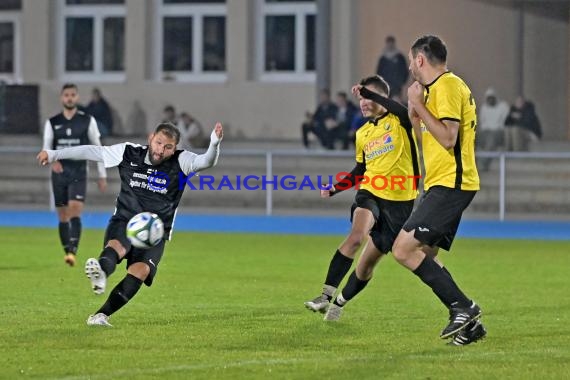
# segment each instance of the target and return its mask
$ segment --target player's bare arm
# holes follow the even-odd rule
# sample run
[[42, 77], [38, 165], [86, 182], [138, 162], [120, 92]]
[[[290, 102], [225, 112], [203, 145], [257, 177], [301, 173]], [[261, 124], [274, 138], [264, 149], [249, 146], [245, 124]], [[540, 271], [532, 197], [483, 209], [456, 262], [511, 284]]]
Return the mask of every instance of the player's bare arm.
[[420, 83], [416, 81], [408, 88], [408, 100], [411, 107], [417, 114], [433, 137], [447, 150], [452, 149], [456, 144], [459, 127], [459, 123], [455, 121], [447, 120], [442, 121], [436, 118], [426, 107], [424, 101], [424, 88]]

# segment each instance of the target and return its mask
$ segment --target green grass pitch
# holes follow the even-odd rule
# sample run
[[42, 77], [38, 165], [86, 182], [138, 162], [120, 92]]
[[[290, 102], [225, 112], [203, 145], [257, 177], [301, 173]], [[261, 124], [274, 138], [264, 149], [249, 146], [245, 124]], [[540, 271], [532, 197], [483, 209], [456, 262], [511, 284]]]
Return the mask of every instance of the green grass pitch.
[[339, 323], [324, 323], [321, 315], [306, 311], [302, 302], [318, 295], [330, 258], [343, 237], [237, 234], [176, 233], [173, 242], [168, 245], [154, 285], [150, 288], [143, 287], [131, 303], [110, 318], [114, 328], [87, 327], [84, 320], [99, 307], [112, 287], [126, 274], [122, 264], [110, 280], [105, 296], [94, 296], [82, 269], [85, 258], [99, 254], [103, 231], [85, 230], [80, 247], [80, 265], [71, 269], [64, 265], [56, 229], [29, 229], [1, 228], [2, 248], [0, 267], [0, 378], [75, 379], [373, 379], [533, 379], [570, 378], [570, 251], [568, 242], [457, 239], [452, 253], [440, 255], [465, 292], [478, 300], [484, 311], [483, 320], [490, 334], [483, 342], [467, 347], [448, 347], [438, 336], [448, 314], [428, 288], [389, 256], [380, 264], [368, 288], [347, 305]]

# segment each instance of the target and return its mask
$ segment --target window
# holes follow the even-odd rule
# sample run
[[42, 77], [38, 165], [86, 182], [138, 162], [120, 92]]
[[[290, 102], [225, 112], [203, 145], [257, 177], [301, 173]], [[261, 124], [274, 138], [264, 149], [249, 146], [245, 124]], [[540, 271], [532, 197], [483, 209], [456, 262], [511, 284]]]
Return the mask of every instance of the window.
[[1, 1], [0, 2], [0, 10], [4, 11], [5, 10], [21, 10], [22, 6], [22, 1], [20, 0], [3, 0]]
[[308, 0], [258, 0], [261, 24], [258, 31], [258, 68], [260, 80], [291, 80], [296, 81], [315, 80], [315, 37], [316, 5], [314, 1]]
[[224, 81], [226, 77], [226, 5], [224, 0], [159, 0], [157, 25], [159, 31], [156, 42], [160, 57], [155, 65], [155, 79], [160, 80], [191, 81]]
[[20, 63], [20, 36], [19, 32], [20, 24], [20, 19], [19, 12], [5, 11], [0, 11], [0, 81], [11, 83], [22, 83]]
[[59, 76], [64, 79], [77, 81], [86, 80], [121, 81], [125, 79], [124, 71], [125, 35], [125, 19], [126, 11], [124, 0], [59, 0], [62, 8], [60, 63], [59, 68]]

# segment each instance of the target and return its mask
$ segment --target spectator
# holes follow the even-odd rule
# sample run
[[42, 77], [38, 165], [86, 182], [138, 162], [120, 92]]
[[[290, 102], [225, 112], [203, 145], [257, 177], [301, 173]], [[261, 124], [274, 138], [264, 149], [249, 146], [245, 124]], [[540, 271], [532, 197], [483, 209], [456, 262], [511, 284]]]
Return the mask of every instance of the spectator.
[[[505, 122], [509, 113], [509, 106], [505, 101], [499, 100], [493, 88], [489, 88], [485, 93], [485, 101], [481, 108], [479, 115], [477, 131], [477, 141], [480, 149], [484, 151], [495, 151], [499, 146], [503, 145], [503, 138], [505, 131]], [[483, 158], [480, 162], [480, 166], [483, 171], [488, 171], [492, 160], [491, 158]]]
[[509, 114], [505, 123], [506, 125], [505, 134], [506, 150], [511, 151], [529, 151], [529, 142], [539, 140], [542, 136], [541, 125], [535, 110], [534, 104], [526, 99], [520, 94], [515, 101], [515, 104], [511, 106]]
[[306, 111], [305, 114], [305, 118], [301, 126], [302, 132], [303, 145], [307, 150], [310, 146], [309, 141], [309, 133], [311, 133], [318, 137], [315, 130], [315, 125], [313, 119], [313, 115], [310, 111]]
[[330, 131], [330, 144], [333, 149], [336, 140], [340, 140], [342, 143], [342, 150], [348, 150], [349, 144], [349, 131], [353, 120], [358, 111], [357, 107], [349, 100], [348, 100], [346, 92], [341, 91], [338, 92], [336, 97], [337, 113], [335, 121], [335, 125]]
[[[336, 124], [336, 120], [338, 109], [336, 105], [330, 100], [330, 92], [327, 88], [320, 91], [319, 100], [319, 104], [310, 121], [306, 119], [302, 126], [302, 132], [304, 147], [309, 148], [308, 133], [311, 132], [316, 135], [323, 147], [328, 149], [332, 149], [331, 144], [331, 136], [329, 129], [333, 128]], [[305, 114], [307, 119], [309, 112]]]
[[113, 125], [113, 121], [112, 116], [111, 109], [106, 99], [102, 96], [101, 91], [97, 88], [93, 88], [92, 92], [92, 96], [91, 100], [85, 109], [85, 111], [96, 119], [101, 136], [103, 138], [107, 137], [112, 135]]
[[401, 101], [401, 90], [405, 83], [407, 82], [409, 74], [407, 61], [404, 55], [396, 48], [396, 41], [394, 36], [388, 36], [385, 41], [386, 45], [378, 63], [376, 72], [387, 81], [390, 87], [390, 98], [397, 98]]
[[171, 105], [168, 105], [164, 107], [163, 112], [163, 116], [162, 123], [170, 123], [176, 126], [178, 125], [178, 119], [175, 108]]
[[180, 144], [183, 149], [194, 148], [207, 148], [209, 143], [208, 139], [204, 135], [202, 127], [200, 123], [191, 115], [183, 111], [180, 116], [180, 120], [178, 124], [178, 128], [180, 131], [181, 136], [180, 139]]
[[356, 137], [356, 133], [359, 128], [365, 124], [368, 120], [368, 118], [364, 117], [361, 110], [357, 108], [357, 111], [352, 120], [348, 134], [349, 142], [350, 142], [354, 145], [355, 145]]

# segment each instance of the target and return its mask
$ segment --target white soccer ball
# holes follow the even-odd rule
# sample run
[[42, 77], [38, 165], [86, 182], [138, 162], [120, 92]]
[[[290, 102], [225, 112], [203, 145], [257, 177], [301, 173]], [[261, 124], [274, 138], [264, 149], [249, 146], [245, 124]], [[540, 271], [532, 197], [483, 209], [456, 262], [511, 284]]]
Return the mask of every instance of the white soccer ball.
[[126, 229], [126, 236], [134, 247], [144, 249], [150, 248], [160, 243], [164, 235], [164, 226], [162, 221], [156, 214], [148, 212], [142, 212], [131, 218], [128, 223]]

